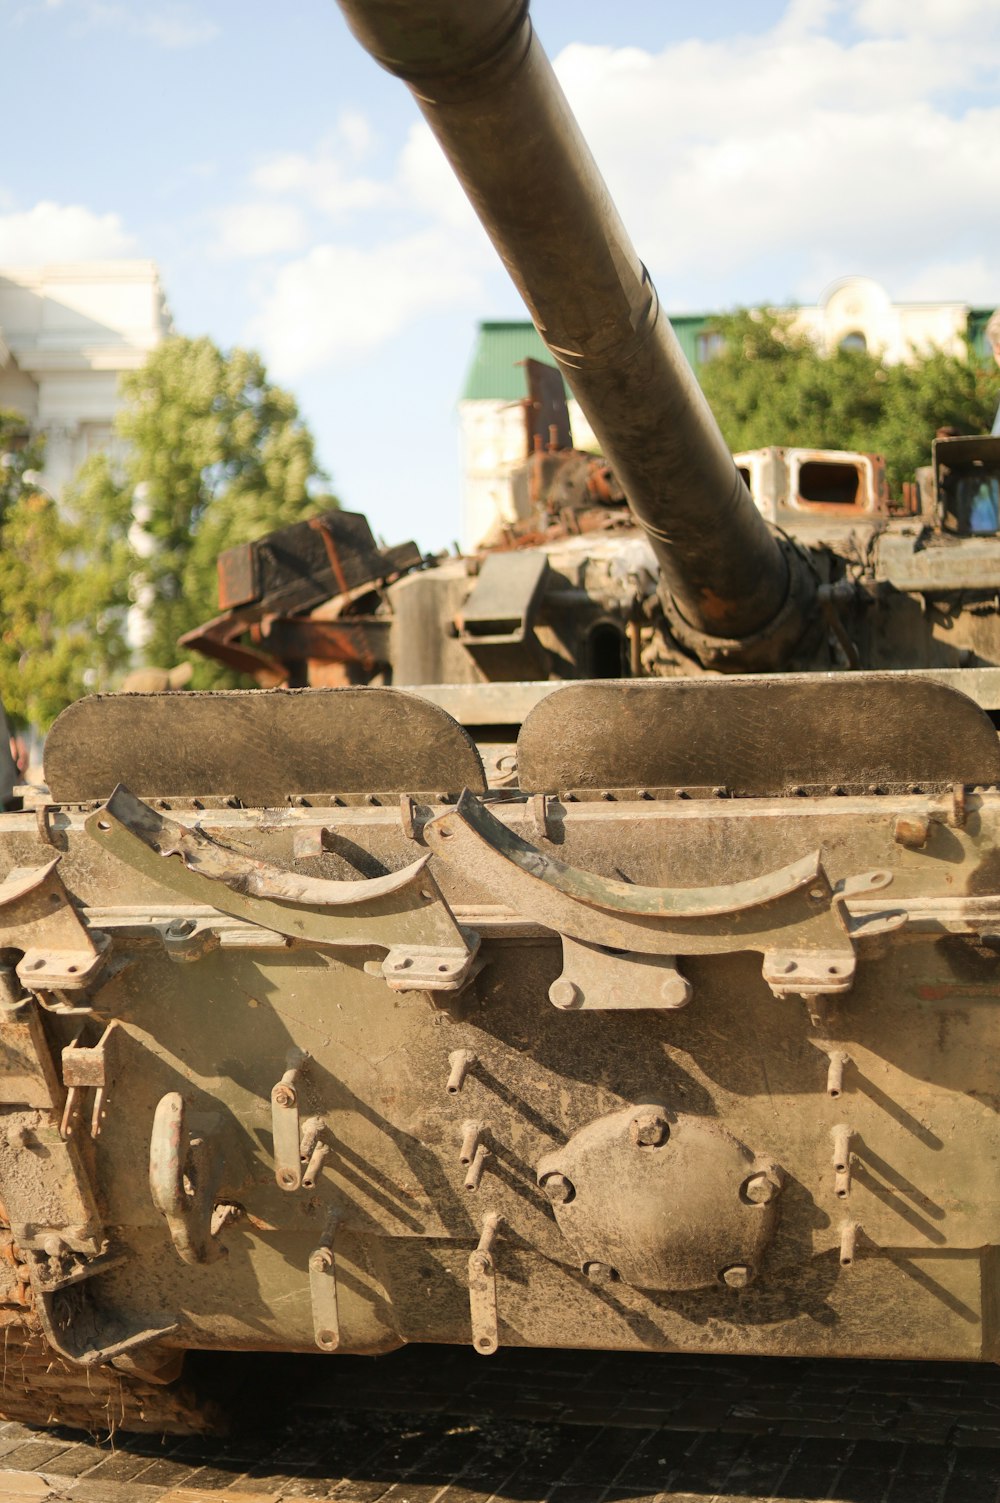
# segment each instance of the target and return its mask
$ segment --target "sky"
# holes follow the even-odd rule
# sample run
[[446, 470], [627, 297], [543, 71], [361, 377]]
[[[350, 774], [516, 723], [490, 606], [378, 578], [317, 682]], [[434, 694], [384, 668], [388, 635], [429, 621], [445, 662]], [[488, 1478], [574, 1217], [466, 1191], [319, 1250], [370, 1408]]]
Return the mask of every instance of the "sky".
[[[0, 267], [89, 258], [150, 257], [158, 263], [177, 332], [260, 349], [272, 377], [295, 393], [335, 492], [390, 544], [413, 536], [425, 549], [445, 546], [458, 534], [461, 479], [456, 404], [469, 365], [478, 320], [525, 317], [523, 308], [403, 85], [380, 71], [352, 39], [333, 0], [198, 0], [0, 0], [6, 143], [0, 158]], [[859, 273], [881, 282], [893, 300], [964, 301], [984, 307], [1000, 303], [1000, 11], [998, 0], [715, 0], [699, 7], [663, 0], [533, 0], [533, 20], [667, 311], [710, 311], [762, 303], [815, 303], [834, 280]]]

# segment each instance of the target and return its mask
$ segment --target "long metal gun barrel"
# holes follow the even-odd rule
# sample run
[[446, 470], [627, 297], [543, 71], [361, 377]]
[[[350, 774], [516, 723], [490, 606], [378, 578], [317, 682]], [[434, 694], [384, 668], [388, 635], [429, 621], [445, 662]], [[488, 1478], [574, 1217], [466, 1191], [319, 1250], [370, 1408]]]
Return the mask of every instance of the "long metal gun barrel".
[[622, 483], [636, 518], [649, 536], [660, 563], [661, 585], [694, 631], [717, 637], [744, 638], [768, 626], [780, 612], [789, 590], [789, 570], [781, 548], [756, 510], [620, 218], [529, 20], [527, 0], [337, 0], [356, 36], [378, 62], [409, 85]]

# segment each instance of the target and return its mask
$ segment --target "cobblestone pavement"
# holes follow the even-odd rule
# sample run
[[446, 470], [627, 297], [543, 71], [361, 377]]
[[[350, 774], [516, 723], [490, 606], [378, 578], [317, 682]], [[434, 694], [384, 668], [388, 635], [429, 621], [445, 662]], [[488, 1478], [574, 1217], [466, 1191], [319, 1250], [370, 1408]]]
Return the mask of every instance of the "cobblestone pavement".
[[849, 1503], [1000, 1503], [1000, 1369], [947, 1364], [908, 1364], [507, 1351], [485, 1361], [467, 1350], [424, 1347], [376, 1360], [346, 1357], [219, 1359], [212, 1372], [221, 1391], [252, 1374], [238, 1401], [245, 1422], [226, 1440], [115, 1436], [100, 1443], [71, 1432], [35, 1432], [16, 1424], [0, 1425], [0, 1499], [80, 1503], [272, 1503], [280, 1499], [335, 1499], [342, 1503], [711, 1503], [777, 1498], [796, 1503], [823, 1498]]

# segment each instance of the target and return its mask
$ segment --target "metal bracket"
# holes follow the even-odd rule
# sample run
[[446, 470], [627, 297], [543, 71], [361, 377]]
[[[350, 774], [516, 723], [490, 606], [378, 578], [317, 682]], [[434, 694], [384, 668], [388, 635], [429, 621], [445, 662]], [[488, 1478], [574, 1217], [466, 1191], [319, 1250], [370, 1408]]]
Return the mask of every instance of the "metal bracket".
[[315, 1344], [323, 1351], [332, 1352], [339, 1348], [341, 1340], [335, 1255], [335, 1241], [341, 1218], [338, 1212], [331, 1212], [318, 1247], [311, 1254], [309, 1260], [310, 1294]]
[[206, 905], [288, 938], [338, 948], [374, 948], [387, 950], [381, 972], [393, 990], [459, 990], [469, 978], [479, 938], [458, 926], [432, 875], [426, 869], [426, 854], [404, 869], [375, 879], [342, 882], [304, 876], [231, 851], [200, 831], [164, 817], [119, 785], [105, 806], [87, 819], [86, 828], [91, 837], [131, 867], [194, 904]]
[[218, 1241], [215, 1199], [222, 1175], [222, 1161], [217, 1140], [209, 1131], [192, 1138], [187, 1134], [185, 1101], [179, 1092], [170, 1092], [161, 1098], [155, 1112], [150, 1147], [149, 1183], [154, 1204], [165, 1218], [172, 1241], [180, 1258], [188, 1264], [205, 1264], [216, 1260], [228, 1250]]
[[[589, 949], [592, 963], [595, 947], [667, 957], [755, 950], [763, 954], [763, 976], [776, 996], [845, 991], [852, 983], [855, 967], [854, 934], [847, 899], [885, 889], [892, 881], [891, 871], [869, 871], [834, 886], [826, 875], [819, 849], [786, 866], [748, 880], [711, 887], [656, 888], [614, 880], [571, 867], [520, 839], [467, 790], [456, 806], [425, 825], [424, 840], [434, 852], [512, 908]], [[905, 914], [881, 915], [880, 931], [905, 923]]]
[[74, 1133], [82, 1114], [83, 1092], [94, 1089], [89, 1125], [90, 1136], [95, 1140], [99, 1136], [106, 1113], [106, 1092], [111, 1080], [111, 1068], [119, 1024], [112, 1020], [94, 1047], [83, 1047], [76, 1043], [66, 1046], [62, 1052], [62, 1080], [68, 1090], [59, 1133], [65, 1141]]
[[493, 1355], [499, 1347], [496, 1278], [496, 1272], [492, 1249], [501, 1225], [501, 1219], [497, 1213], [491, 1211], [484, 1219], [482, 1231], [477, 1247], [469, 1256], [469, 1294], [473, 1347], [480, 1355]]
[[0, 1017], [0, 1103], [4, 1108], [0, 1138], [0, 1182], [11, 1228], [19, 1246], [24, 1250], [44, 1248], [48, 1240], [57, 1236], [71, 1251], [91, 1256], [101, 1250], [103, 1226], [87, 1161], [73, 1140], [65, 1141], [57, 1130], [64, 1113], [65, 1097], [55, 1058], [36, 1002], [30, 998], [24, 1006]]
[[15, 970], [19, 979], [30, 991], [77, 991], [89, 985], [104, 962], [108, 945], [106, 937], [100, 935], [100, 944], [81, 921], [56, 869], [61, 858], [57, 856], [42, 867], [12, 869], [0, 886], [0, 949], [12, 949], [24, 952]]
[[641, 1009], [678, 1010], [690, 1003], [692, 992], [691, 983], [680, 973], [674, 955], [652, 955], [631, 951], [611, 950], [577, 941], [562, 935], [563, 967], [561, 974], [549, 987], [549, 1000], [561, 1010], [632, 1010]]
[[300, 1115], [298, 1099], [302, 1075], [309, 1057], [307, 1053], [293, 1048], [287, 1056], [285, 1073], [271, 1091], [272, 1127], [276, 1183], [280, 1189], [290, 1192], [298, 1191], [302, 1184]]
[[[78, 1305], [80, 1294], [76, 1289], [64, 1294], [61, 1289], [47, 1290], [39, 1290], [34, 1306], [48, 1343], [60, 1356], [75, 1364], [91, 1367], [110, 1362], [150, 1346], [179, 1330], [180, 1320], [175, 1320], [159, 1327], [140, 1328], [103, 1345], [86, 1339], [96, 1330], [107, 1329], [109, 1324], [106, 1312], [84, 1312], [90, 1318], [80, 1319]], [[79, 1334], [83, 1338], [78, 1342], [72, 1339]]]

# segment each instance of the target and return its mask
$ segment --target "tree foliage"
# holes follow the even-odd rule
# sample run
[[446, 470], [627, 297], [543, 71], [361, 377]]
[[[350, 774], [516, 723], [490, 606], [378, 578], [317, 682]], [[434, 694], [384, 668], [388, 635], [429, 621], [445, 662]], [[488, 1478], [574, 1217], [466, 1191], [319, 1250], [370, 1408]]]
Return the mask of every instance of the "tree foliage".
[[903, 481], [912, 479], [916, 468], [929, 462], [931, 443], [937, 428], [949, 425], [964, 433], [988, 433], [1000, 398], [1000, 373], [981, 367], [971, 353], [967, 359], [939, 351], [917, 352], [904, 364], [887, 365], [868, 351], [841, 349], [822, 356], [808, 335], [793, 328], [793, 314], [758, 309], [741, 311], [715, 319], [711, 328], [725, 337], [721, 352], [700, 368], [698, 377], [733, 452], [771, 445], [857, 450], [884, 454], [891, 495], [899, 497]]
[[[259, 356], [239, 349], [224, 354], [208, 339], [171, 338], [156, 348], [140, 370], [125, 376], [112, 446], [88, 459], [58, 505], [36, 479], [44, 458], [40, 442], [30, 442], [22, 415], [0, 412], [0, 695], [13, 722], [47, 727], [64, 706], [85, 692], [114, 688], [134, 657], [128, 622], [140, 610], [148, 637], [142, 655], [148, 664], [170, 669], [182, 660], [176, 638], [217, 612], [216, 558], [223, 549], [338, 505], [318, 488], [325, 478], [317, 466], [313, 439], [289, 393], [270, 383]], [[224, 669], [196, 658], [194, 684], [205, 688], [225, 680]]]
[[29, 440], [26, 421], [20, 413], [0, 409], [0, 696], [13, 726], [47, 725], [69, 699], [83, 692], [87, 631], [78, 621], [77, 580], [72, 566], [74, 531], [62, 520], [53, 499], [37, 482], [44, 452], [41, 440]]
[[[314, 441], [290, 394], [269, 382], [259, 355], [239, 349], [224, 353], [211, 340], [174, 337], [155, 349], [140, 370], [125, 376], [112, 450], [95, 455], [83, 466], [65, 499], [67, 513], [76, 523], [77, 568], [84, 582], [89, 619], [103, 622], [92, 667], [102, 681], [123, 661], [127, 611], [138, 609], [145, 621], [144, 660], [158, 667], [171, 668], [183, 659], [176, 639], [217, 612], [216, 558], [223, 549], [336, 506], [336, 499], [319, 489], [325, 477], [317, 466]], [[220, 682], [221, 669], [196, 658], [194, 685], [204, 687]]]

